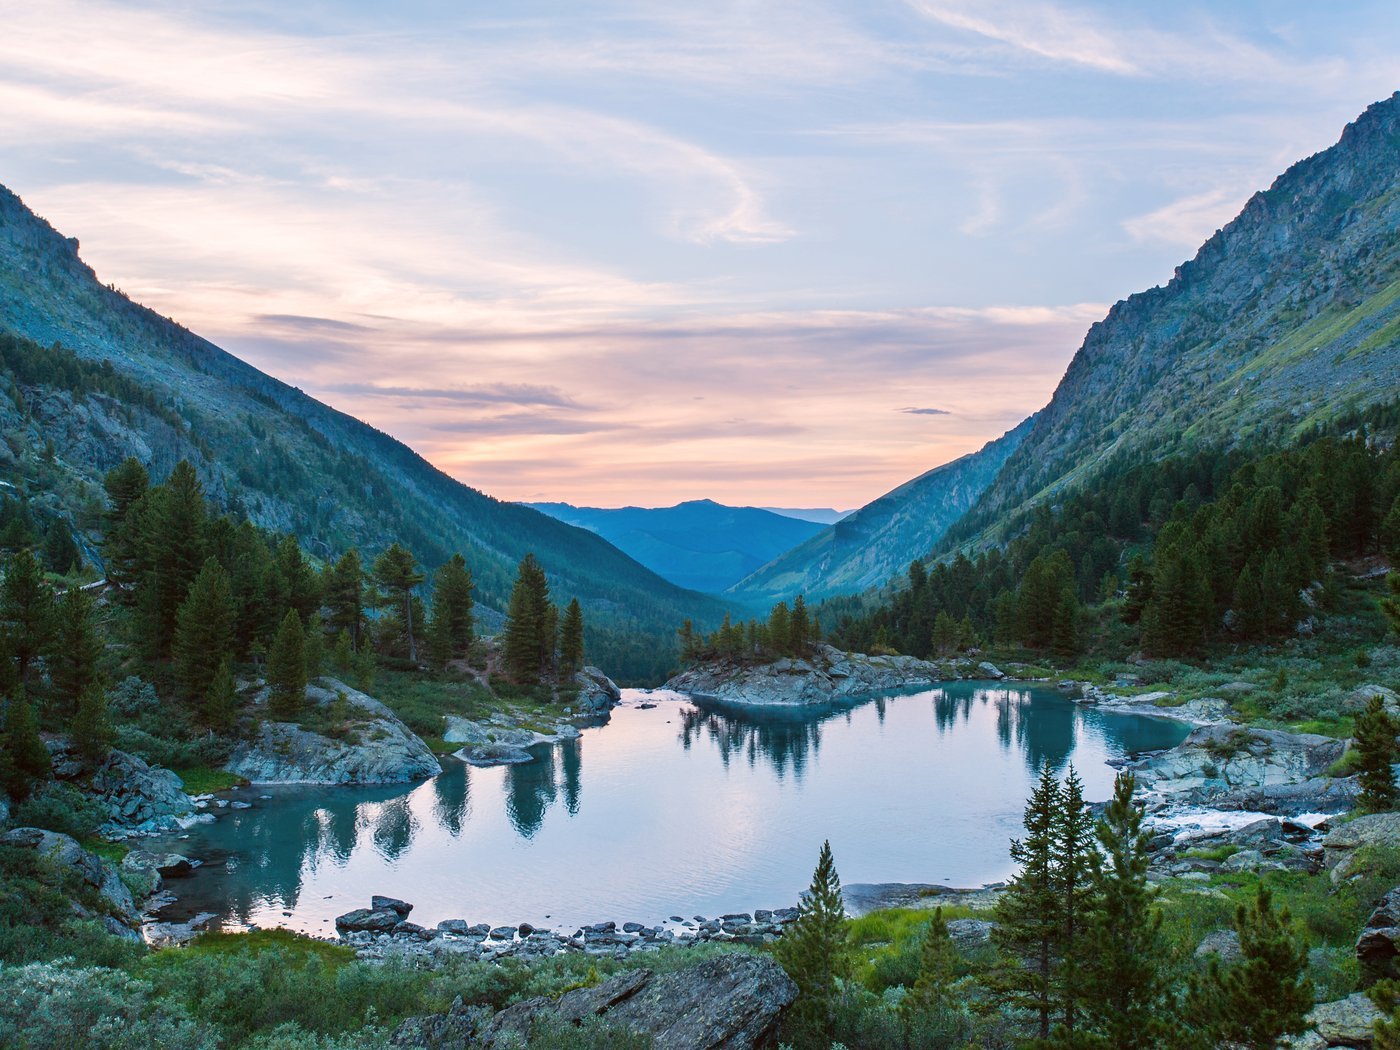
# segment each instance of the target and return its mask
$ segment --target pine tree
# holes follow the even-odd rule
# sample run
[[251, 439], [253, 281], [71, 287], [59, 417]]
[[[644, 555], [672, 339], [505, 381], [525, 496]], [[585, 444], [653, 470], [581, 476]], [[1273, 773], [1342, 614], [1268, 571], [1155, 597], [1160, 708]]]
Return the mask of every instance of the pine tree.
[[1081, 645], [1079, 623], [1081, 616], [1081, 608], [1080, 603], [1072, 587], [1066, 587], [1062, 589], [1060, 598], [1055, 610], [1051, 639], [1051, 647], [1060, 656], [1074, 656], [1079, 650]]
[[993, 938], [1009, 962], [994, 974], [994, 983], [1009, 1005], [1034, 1014], [1039, 1038], [1049, 1037], [1055, 1006], [1055, 966], [1064, 928], [1061, 912], [1061, 899], [1055, 871], [1056, 828], [1062, 809], [1061, 788], [1048, 762], [1043, 768], [1038, 785], [1028, 801], [1022, 821], [1027, 837], [1011, 842], [1011, 857], [1020, 867], [997, 906], [997, 923]]
[[1086, 959], [1085, 922], [1092, 903], [1091, 867], [1094, 854], [1094, 824], [1084, 800], [1082, 782], [1071, 765], [1060, 793], [1059, 808], [1052, 834], [1052, 862], [1062, 928], [1057, 953], [1060, 960], [1054, 975], [1054, 985], [1059, 1001], [1062, 1025], [1067, 1032], [1074, 1033], [1083, 994], [1081, 986]]
[[304, 642], [304, 658], [307, 680], [311, 681], [320, 677], [324, 670], [325, 658], [325, 630], [322, 615], [318, 611], [312, 613], [307, 623]]
[[50, 755], [39, 734], [32, 709], [26, 697], [21, 693], [10, 699], [6, 708], [3, 738], [0, 738], [0, 749], [8, 758], [3, 770], [6, 780], [0, 787], [13, 799], [20, 801], [28, 798], [37, 784], [50, 778], [52, 771]]
[[207, 525], [207, 508], [201, 483], [190, 464], [182, 459], [176, 466], [167, 480], [148, 494], [141, 517], [141, 542], [144, 573], [138, 590], [139, 636], [148, 656], [162, 658], [170, 653], [178, 611], [205, 560], [205, 532]]
[[931, 644], [933, 652], [940, 656], [949, 656], [956, 650], [959, 638], [959, 627], [946, 610], [940, 610], [935, 619], [931, 635]]
[[560, 656], [563, 676], [571, 677], [582, 669], [584, 661], [584, 623], [580, 605], [576, 597], [571, 600], [566, 610], [561, 630]]
[[432, 609], [432, 644], [435, 650], [434, 661], [437, 666], [443, 666], [448, 660], [466, 656], [471, 647], [474, 635], [473, 600], [473, 583], [471, 574], [462, 555], [455, 554], [435, 573]]
[[790, 652], [791, 624], [790, 612], [786, 603], [780, 601], [771, 608], [767, 626], [770, 645], [776, 655], [785, 655]]
[[77, 752], [90, 765], [95, 766], [105, 761], [115, 740], [115, 733], [110, 719], [106, 695], [96, 683], [88, 686], [78, 701], [75, 715], [72, 721], [72, 739]]
[[338, 634], [342, 631], [348, 632], [352, 648], [359, 650], [364, 622], [364, 572], [358, 550], [350, 549], [326, 572], [323, 584], [323, 598], [327, 613], [327, 623], [330, 629]]
[[686, 619], [677, 633], [680, 647], [680, 657], [683, 662], [688, 662], [696, 657], [698, 650], [698, 643], [693, 623], [690, 619]]
[[6, 649], [14, 662], [15, 678], [21, 688], [29, 686], [33, 665], [48, 648], [53, 635], [55, 618], [53, 592], [44, 580], [41, 566], [27, 549], [22, 549], [9, 560], [0, 589], [0, 633], [4, 636]]
[[1382, 697], [1377, 695], [1370, 699], [1366, 709], [1356, 717], [1354, 746], [1358, 756], [1358, 777], [1361, 790], [1357, 803], [1362, 811], [1372, 813], [1389, 811], [1395, 808], [1397, 800], [1397, 788], [1392, 765], [1397, 755], [1397, 734], [1400, 730], [1396, 720], [1386, 709]]
[[214, 733], [228, 733], [234, 728], [237, 711], [237, 698], [236, 687], [230, 660], [226, 657], [221, 661], [204, 698], [203, 717], [206, 724]]
[[1181, 1033], [1176, 1006], [1168, 980], [1170, 952], [1161, 932], [1162, 917], [1147, 879], [1150, 863], [1142, 806], [1134, 801], [1135, 779], [1131, 773], [1120, 773], [1115, 780], [1114, 794], [1095, 830], [1100, 849], [1092, 857], [1093, 906], [1087, 917], [1082, 982], [1084, 1014], [1080, 1027], [1117, 1050], [1156, 1050], [1177, 1044]]
[[337, 675], [346, 676], [350, 674], [355, 656], [350, 633], [347, 629], [343, 629], [337, 634], [331, 657], [332, 665]]
[[516, 681], [527, 684], [537, 684], [543, 669], [546, 644], [552, 652], [552, 636], [547, 640], [551, 604], [548, 599], [548, 589], [543, 570], [533, 554], [527, 554], [519, 564], [508, 610], [504, 636], [504, 654], [508, 673]]
[[268, 709], [270, 715], [280, 721], [296, 721], [300, 716], [304, 705], [307, 682], [304, 652], [304, 635], [301, 620], [295, 609], [289, 609], [280, 626], [269, 654], [267, 676], [269, 690]]
[[392, 610], [399, 619], [405, 636], [410, 661], [417, 663], [418, 657], [414, 624], [413, 591], [426, 578], [418, 570], [414, 556], [396, 541], [376, 559], [373, 568], [374, 580], [380, 590], [380, 604]]
[[43, 549], [43, 560], [48, 571], [61, 575], [67, 575], [77, 566], [81, 565], [81, 556], [68, 525], [60, 520], [55, 520], [50, 526], [46, 534]]
[[803, 594], [795, 596], [789, 620], [787, 649], [791, 654], [798, 655], [805, 651], [812, 632], [812, 623]]
[[234, 640], [234, 609], [228, 575], [216, 559], [211, 557], [205, 561], [177, 612], [173, 652], [176, 674], [185, 697], [194, 704], [202, 703], [220, 662], [232, 653]]
[[913, 986], [900, 1002], [900, 1009], [907, 1017], [920, 1012], [943, 1012], [956, 1005], [950, 987], [955, 975], [957, 956], [940, 906], [927, 926], [920, 952], [919, 971]]
[[1388, 574], [1387, 579], [1390, 596], [1380, 600], [1380, 607], [1383, 614], [1393, 632], [1400, 633], [1400, 568]]
[[138, 459], [130, 457], [106, 475], [104, 482], [109, 504], [102, 550], [107, 578], [115, 587], [118, 595], [128, 600], [143, 571], [144, 561], [141, 546], [140, 506], [149, 491], [149, 475]]
[[321, 604], [321, 582], [312, 566], [305, 556], [295, 535], [287, 534], [278, 544], [274, 557], [275, 578], [278, 595], [278, 613], [287, 608], [295, 609], [305, 625]]
[[824, 842], [808, 893], [800, 906], [800, 916], [774, 948], [775, 957], [799, 988], [799, 996], [790, 1013], [790, 1021], [799, 1044], [817, 1044], [828, 1024], [832, 1005], [838, 992], [838, 981], [849, 976], [849, 950], [844, 901], [829, 842]]
[[98, 680], [98, 663], [102, 650], [93, 615], [94, 603], [90, 595], [76, 587], [70, 587], [57, 602], [52, 643], [46, 662], [52, 687], [52, 711], [59, 721], [65, 721], [77, 711], [83, 697]]
[[1283, 1036], [1298, 1034], [1306, 1030], [1306, 1016], [1313, 1006], [1313, 986], [1307, 974], [1308, 949], [1291, 931], [1291, 917], [1285, 908], [1275, 912], [1269, 890], [1261, 884], [1252, 907], [1238, 906], [1234, 925], [1240, 941], [1240, 960], [1223, 967], [1216, 958], [1204, 978], [1193, 981], [1188, 996], [1186, 1016], [1194, 1019], [1216, 1042], [1226, 1042], [1250, 1050], [1273, 1050]]

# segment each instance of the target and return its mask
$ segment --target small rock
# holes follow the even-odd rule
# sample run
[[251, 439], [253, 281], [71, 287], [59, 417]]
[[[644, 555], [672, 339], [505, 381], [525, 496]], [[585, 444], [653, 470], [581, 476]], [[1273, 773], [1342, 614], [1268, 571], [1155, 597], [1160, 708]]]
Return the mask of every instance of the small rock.
[[1221, 928], [1213, 931], [1206, 935], [1193, 954], [1198, 958], [1204, 958], [1214, 954], [1224, 963], [1234, 962], [1241, 957], [1241, 950], [1237, 931]]

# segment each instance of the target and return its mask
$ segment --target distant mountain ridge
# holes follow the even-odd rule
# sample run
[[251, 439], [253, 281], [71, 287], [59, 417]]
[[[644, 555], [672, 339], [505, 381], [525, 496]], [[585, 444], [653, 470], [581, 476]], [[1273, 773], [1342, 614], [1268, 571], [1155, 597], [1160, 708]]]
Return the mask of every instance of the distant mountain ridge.
[[1036, 417], [1032, 417], [977, 451], [926, 472], [828, 527], [731, 587], [727, 594], [747, 604], [761, 606], [803, 594], [811, 601], [861, 591], [884, 584], [890, 577], [903, 572], [914, 559], [925, 557], [946, 532], [979, 498], [1029, 432]]
[[1091, 328], [1047, 407], [966, 522], [953, 529], [947, 542], [995, 543], [1011, 513], [1092, 477], [1097, 468], [1117, 455], [1159, 457], [1192, 444], [1233, 444], [1268, 434], [1285, 439], [1341, 412], [1393, 398], [1400, 392], [1400, 96], [1399, 92], [1372, 105], [1344, 130], [1337, 144], [1289, 167], [1267, 190], [1254, 195], [1236, 218], [1212, 236], [1166, 285], [1129, 296]]
[[[10, 396], [0, 399], [0, 476], [17, 484], [52, 513], [67, 516], [80, 526], [92, 523], [90, 507], [104, 472], [130, 454], [142, 460], [158, 480], [182, 457], [191, 460], [215, 504], [245, 513], [260, 526], [297, 533], [315, 554], [328, 555], [355, 544], [372, 554], [396, 539], [404, 542], [430, 570], [459, 549], [471, 562], [484, 621], [500, 623], [518, 559], [531, 550], [539, 556], [558, 595], [579, 597], [587, 615], [594, 656], [614, 658], [610, 672], [625, 679], [660, 675], [669, 669], [671, 638], [681, 618], [712, 622], [723, 612], [717, 601], [666, 582], [591, 532], [566, 525], [525, 506], [498, 501], [447, 476], [395, 439], [271, 377], [101, 283], [78, 255], [78, 241], [63, 237], [0, 186], [0, 330], [48, 346], [55, 342], [140, 384], [144, 398], [125, 401], [76, 389], [59, 368], [24, 384], [13, 374], [4, 377]], [[54, 459], [43, 463], [37, 453], [51, 443]]]
[[853, 510], [839, 510], [832, 508], [791, 508], [766, 506], [758, 508], [783, 516], [825, 525], [833, 524], [854, 512]]
[[532, 507], [567, 523], [592, 530], [662, 577], [686, 588], [716, 594], [783, 552], [822, 530], [823, 525], [759, 508], [726, 506], [707, 499], [687, 501], [665, 508], [589, 508], [560, 503], [533, 503]]

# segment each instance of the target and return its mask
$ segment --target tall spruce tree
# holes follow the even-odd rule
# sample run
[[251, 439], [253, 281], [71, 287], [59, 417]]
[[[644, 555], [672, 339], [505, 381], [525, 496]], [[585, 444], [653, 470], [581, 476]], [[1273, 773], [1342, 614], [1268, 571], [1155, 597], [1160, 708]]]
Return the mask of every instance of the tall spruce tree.
[[957, 954], [948, 931], [941, 907], [935, 909], [934, 916], [927, 926], [920, 949], [918, 974], [912, 987], [900, 1002], [900, 1010], [908, 1018], [911, 1014], [947, 1011], [956, 1004], [951, 987], [956, 972]]
[[1092, 864], [1096, 853], [1094, 824], [1084, 800], [1082, 781], [1071, 765], [1060, 792], [1059, 807], [1052, 833], [1052, 862], [1062, 928], [1057, 953], [1059, 961], [1054, 974], [1054, 984], [1059, 1002], [1061, 1024], [1068, 1033], [1074, 1032], [1083, 995], [1082, 985], [1084, 969], [1087, 958], [1085, 924], [1093, 902]]
[[205, 695], [202, 714], [204, 722], [214, 733], [230, 733], [234, 727], [237, 713], [237, 699], [236, 686], [230, 661], [226, 656], [220, 663]]
[[1359, 809], [1369, 813], [1384, 812], [1395, 809], [1397, 798], [1397, 787], [1392, 764], [1397, 758], [1397, 735], [1400, 731], [1400, 723], [1386, 710], [1382, 696], [1376, 695], [1371, 697], [1365, 710], [1358, 715], [1355, 722], [1354, 745], [1358, 758], [1358, 778], [1361, 790], [1358, 800]]
[[8, 561], [0, 585], [0, 633], [4, 636], [5, 648], [13, 662], [15, 679], [23, 690], [31, 686], [35, 664], [50, 646], [55, 626], [54, 593], [44, 579], [42, 567], [28, 549], [21, 549]]
[[51, 710], [59, 721], [65, 721], [77, 712], [82, 699], [98, 681], [98, 662], [102, 652], [102, 645], [94, 619], [94, 601], [90, 595], [77, 587], [70, 587], [57, 602], [51, 648], [46, 661], [52, 688]]
[[115, 741], [115, 732], [111, 722], [106, 695], [99, 685], [91, 682], [76, 704], [76, 713], [72, 720], [72, 738], [74, 746], [80, 756], [92, 767], [106, 760]]
[[325, 647], [325, 626], [320, 611], [314, 611], [308, 619], [304, 633], [304, 649], [303, 654], [307, 679], [311, 681], [321, 676], [324, 670], [326, 656]]
[[304, 634], [301, 620], [295, 609], [289, 609], [278, 630], [268, 656], [267, 678], [269, 689], [268, 709], [270, 715], [280, 721], [297, 721], [304, 707], [307, 682], [304, 652]]
[[352, 548], [344, 553], [326, 572], [323, 584], [323, 599], [327, 614], [327, 624], [336, 635], [343, 631], [348, 632], [352, 649], [360, 649], [364, 620], [365, 597], [364, 599], [365, 575], [358, 551]]
[[176, 675], [185, 697], [192, 705], [201, 706], [220, 662], [232, 654], [234, 643], [235, 613], [228, 574], [216, 559], [211, 557], [205, 561], [177, 612], [173, 653]]
[[321, 579], [303, 552], [296, 536], [289, 534], [281, 539], [276, 548], [274, 559], [279, 611], [288, 608], [295, 609], [305, 625], [311, 617], [321, 606]]
[[413, 592], [425, 579], [424, 574], [419, 571], [413, 554], [396, 541], [376, 558], [373, 568], [374, 580], [380, 591], [379, 603], [391, 611], [402, 627], [410, 661], [416, 663], [419, 659], [415, 633]]
[[802, 594], [798, 594], [794, 599], [789, 621], [787, 648], [790, 653], [796, 655], [804, 651], [811, 637], [812, 629], [811, 617]]
[[138, 590], [138, 635], [148, 656], [154, 660], [169, 655], [173, 642], [177, 612], [205, 561], [207, 510], [203, 489], [193, 468], [186, 460], [180, 460], [166, 481], [147, 495], [141, 517], [141, 540], [143, 575]]
[[528, 684], [537, 683], [545, 666], [545, 654], [553, 652], [554, 634], [552, 604], [549, 600], [547, 580], [540, 564], [533, 554], [529, 552], [520, 562], [508, 609], [504, 637], [504, 654], [508, 674], [516, 681]]
[[571, 599], [564, 616], [561, 631], [560, 654], [562, 677], [569, 678], [582, 669], [584, 662], [584, 623], [580, 604], [576, 597]]
[[432, 606], [432, 615], [428, 639], [431, 662], [438, 667], [444, 666], [449, 660], [464, 657], [470, 650], [474, 636], [473, 599], [473, 580], [462, 554], [455, 554], [435, 573]]
[[1162, 916], [1147, 878], [1149, 870], [1148, 833], [1143, 826], [1143, 807], [1133, 799], [1136, 782], [1132, 773], [1120, 773], [1115, 780], [1114, 794], [1096, 828], [1099, 850], [1092, 855], [1092, 908], [1087, 917], [1081, 988], [1084, 1015], [1079, 1029], [1099, 1040], [1099, 1045], [1116, 1050], [1160, 1050], [1181, 1044], [1182, 1028], [1169, 981], [1170, 950], [1161, 932]]
[[149, 476], [144, 466], [135, 457], [130, 457], [106, 475], [104, 482], [108, 503], [102, 549], [107, 578], [115, 587], [115, 592], [120, 600], [129, 601], [144, 569], [139, 508], [149, 489]]
[[1270, 891], [1261, 884], [1252, 906], [1239, 905], [1234, 924], [1240, 943], [1240, 959], [1225, 966], [1214, 958], [1205, 977], [1192, 981], [1186, 1006], [1186, 1016], [1194, 1020], [1207, 1038], [1250, 1050], [1273, 1050], [1284, 1036], [1299, 1034], [1306, 1030], [1306, 1016], [1313, 1006], [1313, 987], [1308, 974], [1308, 949], [1291, 930], [1291, 917], [1286, 909], [1274, 910]]
[[774, 956], [798, 987], [799, 995], [788, 1016], [794, 1044], [798, 1046], [828, 1045], [822, 1041], [839, 988], [839, 981], [850, 975], [850, 958], [844, 900], [830, 845], [828, 841], [823, 844], [808, 892], [801, 904], [799, 916], [775, 947]]
[[1392, 631], [1400, 634], [1400, 571], [1392, 571], [1387, 577], [1389, 596], [1381, 599], [1379, 604], [1382, 612]]
[[1009, 1006], [1033, 1014], [1039, 1039], [1049, 1037], [1056, 1006], [1055, 975], [1064, 928], [1055, 862], [1057, 828], [1062, 812], [1061, 786], [1047, 762], [1023, 813], [1024, 838], [1011, 842], [1011, 857], [1020, 867], [996, 908], [998, 925], [992, 937], [1008, 962], [993, 975], [993, 984]]
[[22, 691], [9, 699], [5, 712], [4, 731], [0, 738], [0, 752], [7, 757], [0, 770], [6, 780], [0, 786], [13, 800], [22, 801], [28, 798], [37, 784], [50, 779], [52, 772], [51, 757], [40, 736], [32, 708]]

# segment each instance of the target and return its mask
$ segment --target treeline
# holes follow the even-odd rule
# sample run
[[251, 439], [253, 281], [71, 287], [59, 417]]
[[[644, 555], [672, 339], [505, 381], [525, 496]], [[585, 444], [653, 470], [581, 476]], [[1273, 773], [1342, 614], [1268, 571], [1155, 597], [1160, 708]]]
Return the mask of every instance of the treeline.
[[[1052, 505], [1041, 504], [1023, 518], [1006, 546], [909, 568], [906, 586], [872, 611], [857, 598], [830, 600], [819, 610], [824, 622], [835, 625], [832, 641], [849, 648], [888, 648], [922, 657], [986, 642], [1072, 656], [1086, 647], [1084, 609], [1111, 603], [1136, 635], [1129, 642], [1156, 656], [1190, 656], [1222, 641], [1260, 641], [1292, 634], [1322, 599], [1331, 561], [1381, 553], [1400, 558], [1400, 451], [1366, 440], [1369, 416], [1358, 421], [1353, 435], [1318, 434], [1293, 449], [1265, 454], [1207, 450], [1167, 460], [1106, 468], [1092, 484]], [[1388, 405], [1372, 414], [1378, 420], [1393, 413]]]
[[[371, 685], [377, 665], [438, 671], [470, 654], [475, 637], [472, 572], [458, 553], [433, 572], [430, 603], [419, 596], [427, 575], [408, 548], [393, 541], [367, 565], [355, 548], [319, 565], [308, 558], [294, 535], [276, 535], [212, 510], [193, 467], [181, 460], [163, 483], [153, 485], [140, 461], [129, 459], [105, 476], [108, 505], [102, 549], [107, 585], [84, 588], [71, 579], [61, 591], [46, 578], [44, 561], [23, 540], [39, 535], [18, 502], [7, 502], [7, 541], [19, 543], [4, 562], [0, 590], [0, 775], [6, 795], [22, 800], [48, 773], [48, 757], [37, 735], [40, 726], [71, 731], [82, 755], [98, 761], [115, 738], [104, 665], [115, 664], [163, 687], [159, 712], [143, 701], [148, 731], [231, 737], [240, 730], [235, 670], [261, 672], [269, 687], [267, 715], [288, 722], [302, 719], [307, 683], [330, 668], [363, 688]], [[561, 629], [540, 564], [530, 554], [521, 563], [505, 634], [506, 668], [515, 681], [532, 684], [582, 667], [584, 621], [576, 599], [567, 607]], [[104, 589], [102, 617], [96, 594]]]
[[[1100, 819], [1093, 820], [1073, 768], [1061, 782], [1047, 765], [1024, 812], [1024, 836], [1010, 847], [1019, 869], [995, 907], [990, 961], [966, 976], [940, 908], [926, 927], [915, 968], [893, 997], [874, 998], [859, 988], [839, 878], [829, 844], [824, 845], [798, 920], [775, 947], [775, 953], [801, 992], [786, 1018], [783, 1041], [801, 1050], [840, 1045], [909, 1048], [1016, 1045], [1052, 1050], [1203, 1050], [1216, 1046], [1275, 1047], [1286, 1036], [1302, 1033], [1314, 1002], [1307, 947], [1286, 909], [1277, 908], [1262, 881], [1250, 905], [1238, 907], [1233, 926], [1239, 940], [1238, 958], [1199, 969], [1185, 967], [1163, 930], [1163, 913], [1149, 875], [1149, 839], [1132, 774], [1121, 773]], [[1394, 999], [1393, 988], [1382, 986], [1378, 997]]]
[[727, 612], [720, 627], [707, 635], [697, 631], [691, 620], [686, 620], [677, 633], [683, 663], [692, 663], [718, 659], [751, 662], [762, 662], [778, 658], [800, 656], [822, 638], [820, 628], [808, 609], [803, 596], [798, 594], [790, 609], [785, 601], [775, 604], [764, 622], [754, 617], [745, 623], [735, 623]]

